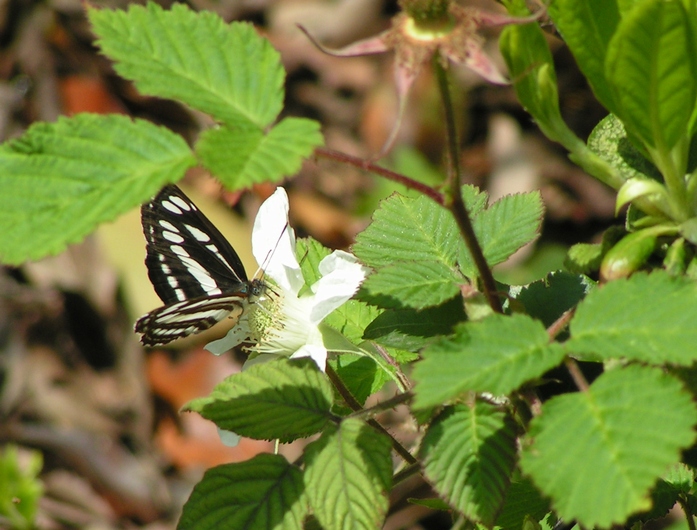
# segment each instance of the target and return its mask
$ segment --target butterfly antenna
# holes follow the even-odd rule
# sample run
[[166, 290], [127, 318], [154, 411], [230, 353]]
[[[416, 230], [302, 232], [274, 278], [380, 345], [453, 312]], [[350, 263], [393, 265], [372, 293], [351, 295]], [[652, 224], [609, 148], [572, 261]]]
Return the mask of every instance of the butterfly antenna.
[[254, 275], [255, 278], [263, 279], [266, 267], [270, 261], [279, 244], [281, 239], [288, 229], [290, 223], [286, 222], [283, 229], [279, 235], [275, 244], [271, 250], [268, 253], [263, 262], [258, 268]]

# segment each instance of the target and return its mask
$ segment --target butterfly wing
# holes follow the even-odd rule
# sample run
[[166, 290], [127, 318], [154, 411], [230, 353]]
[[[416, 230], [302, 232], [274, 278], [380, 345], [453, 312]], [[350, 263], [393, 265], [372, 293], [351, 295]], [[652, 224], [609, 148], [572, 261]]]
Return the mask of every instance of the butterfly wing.
[[207, 329], [228, 316], [239, 318], [251, 291], [254, 295], [259, 289], [256, 282], [249, 282], [243, 266], [236, 252], [213, 224], [208, 220], [179, 188], [169, 184], [141, 209], [143, 231], [146, 239], [146, 264], [149, 277], [159, 297], [166, 305], [147, 314], [137, 321], [135, 331], [142, 334], [141, 341], [148, 346], [160, 345]]
[[141, 208], [141, 215], [147, 250], [146, 263], [148, 274], [157, 294], [166, 305], [206, 295], [213, 296], [225, 293], [242, 291], [248, 282], [246, 272], [236, 252], [218, 230], [175, 185], [167, 185], [152, 200]]
[[203, 331], [210, 328], [228, 316], [238, 319], [244, 309], [247, 296], [245, 292], [217, 295], [212, 297], [207, 295], [190, 300], [186, 300], [161, 307], [143, 316], [136, 322], [135, 331], [142, 334], [141, 343], [150, 346], [163, 345], [180, 338]]

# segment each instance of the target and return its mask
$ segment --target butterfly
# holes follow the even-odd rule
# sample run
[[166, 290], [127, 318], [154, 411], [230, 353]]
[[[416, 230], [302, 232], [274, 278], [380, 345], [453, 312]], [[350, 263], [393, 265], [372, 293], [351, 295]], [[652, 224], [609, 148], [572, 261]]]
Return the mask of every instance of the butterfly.
[[157, 294], [165, 305], [141, 317], [135, 324], [135, 332], [142, 334], [141, 342], [148, 346], [163, 345], [177, 339], [206, 330], [227, 317], [239, 320], [249, 302], [262, 295], [267, 285], [260, 279], [249, 280], [238, 254], [220, 232], [182, 191], [176, 185], [167, 185], [148, 203], [141, 207], [141, 218], [147, 253], [145, 261], [149, 278]]

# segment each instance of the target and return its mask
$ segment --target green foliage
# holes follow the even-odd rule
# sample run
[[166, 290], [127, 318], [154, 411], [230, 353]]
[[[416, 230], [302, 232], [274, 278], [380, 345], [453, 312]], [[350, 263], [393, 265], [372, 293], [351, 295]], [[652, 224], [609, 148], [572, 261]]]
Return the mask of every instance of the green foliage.
[[615, 95], [605, 77], [605, 68], [604, 63], [610, 41], [614, 33], [620, 18], [619, 9], [616, 2], [611, 0], [590, 0], [586, 2], [580, 2], [572, 0], [558, 0], [550, 4], [549, 13], [567, 45], [572, 49], [579, 67], [589, 81], [597, 98], [607, 109], [614, 111], [615, 107], [614, 101]]
[[214, 529], [233, 530], [244, 528], [267, 529], [303, 529], [302, 523], [308, 509], [304, 491], [302, 472], [279, 455], [261, 454], [247, 461], [218, 466], [207, 471], [202, 480], [198, 483], [184, 507], [177, 528], [181, 530], [193, 529], [200, 530]]
[[232, 375], [216, 386], [210, 396], [193, 400], [186, 405], [184, 410], [195, 411], [214, 422], [222, 429], [256, 439], [289, 441], [319, 432], [331, 418], [332, 390], [328, 382], [322, 377], [314, 363], [308, 359], [281, 360], [255, 365], [240, 373]]
[[237, 188], [260, 182], [276, 180], [279, 175], [289, 175], [298, 171], [303, 159], [311, 154], [314, 148], [321, 143], [322, 139], [317, 123], [311, 120], [296, 118], [286, 118], [265, 134], [261, 128], [251, 127], [247, 129], [240, 127], [232, 128], [222, 127], [209, 130], [202, 134], [196, 145], [196, 154], [200, 157], [201, 163], [230, 188]]
[[687, 131], [687, 126], [695, 104], [695, 47], [691, 21], [681, 1], [667, 2], [644, 1], [640, 3], [625, 16], [612, 36], [605, 61], [605, 74], [613, 93], [616, 107], [611, 109], [623, 122], [627, 128], [647, 146], [663, 150], [671, 150]]
[[424, 360], [415, 367], [414, 377], [417, 381], [415, 407], [424, 408], [455, 399], [465, 392], [487, 392], [496, 395], [508, 394], [530, 380], [538, 377], [561, 362], [565, 351], [557, 344], [549, 344], [549, 338], [541, 323], [523, 315], [506, 316], [494, 315], [480, 322], [472, 322], [458, 325], [454, 334], [425, 349], [422, 355]]
[[267, 40], [260, 38], [252, 25], [243, 23], [226, 24], [220, 17], [210, 12], [195, 13], [183, 4], [174, 4], [170, 10], [165, 10], [153, 2], [145, 6], [131, 5], [127, 11], [119, 11], [90, 9], [89, 16], [100, 50], [115, 62], [115, 69], [122, 77], [132, 80], [141, 93], [180, 101], [213, 117], [229, 127], [244, 129], [251, 126], [260, 129], [270, 125], [282, 109], [284, 72], [280, 62], [280, 57]]
[[[419, 471], [433, 487], [427, 498], [411, 501], [434, 510], [448, 510], [460, 527], [547, 530], [558, 520], [576, 520], [583, 528], [638, 525], [666, 513], [676, 501], [694, 509], [695, 394], [697, 199], [697, 33], [695, 0], [554, 0], [548, 12], [600, 102], [612, 113], [598, 124], [586, 143], [570, 130], [560, 113], [556, 75], [548, 40], [534, 16], [505, 27], [499, 43], [517, 96], [546, 136], [564, 145], [574, 163], [617, 191], [617, 212], [629, 204], [625, 226], [606, 231], [602, 243], [574, 245], [567, 256], [567, 271], [540, 272], [528, 286], [496, 284], [489, 270], [538, 237], [544, 212], [539, 192], [506, 196], [490, 205], [486, 192], [442, 176], [413, 151], [400, 154], [392, 168], [405, 176], [378, 189], [386, 196], [351, 250], [370, 271], [356, 296], [326, 317], [315, 329], [330, 354], [326, 375], [309, 359], [257, 361], [184, 407], [239, 435], [287, 442], [315, 435], [295, 464], [276, 454], [209, 469], [186, 503], [178, 528], [380, 528], [389, 512], [392, 483]], [[211, 117], [216, 126], [200, 132], [191, 148], [180, 136], [153, 124], [120, 116], [81, 115], [31, 127], [23, 136], [0, 147], [0, 222], [0, 259], [12, 265], [58, 252], [104, 223], [145, 201], [166, 183], [178, 181], [194, 164], [208, 169], [231, 190], [262, 182], [278, 182], [297, 171], [322, 141], [318, 122], [282, 115], [284, 73], [278, 52], [248, 23], [225, 23], [218, 16], [175, 4], [168, 11], [152, 3], [122, 11], [88, 9], [98, 47], [143, 94], [176, 100]], [[20, 504], [4, 503], [1, 515], [19, 528], [30, 528], [40, 494], [37, 459], [22, 476], [10, 451], [1, 460], [3, 499], [19, 498]], [[399, 404], [421, 428], [413, 446], [404, 448], [374, 421]], [[295, 248], [305, 282], [301, 295], [313, 292], [329, 248], [305, 238]], [[537, 389], [566, 369], [579, 389], [541, 400]], [[476, 247], [464, 239], [468, 224], [451, 199], [460, 192], [484, 260], [478, 263]], [[588, 385], [576, 361], [592, 363], [600, 377]], [[528, 15], [524, 0], [505, 0], [512, 15]], [[408, 465], [393, 465], [393, 448]], [[421, 27], [420, 39], [429, 40], [429, 28]]]
[[[363, 285], [365, 300], [384, 308], [411, 308], [420, 309], [440, 305], [459, 294], [459, 286], [467, 283], [477, 275], [471, 256], [460, 236], [452, 214], [423, 196], [415, 199], [395, 194], [383, 202], [375, 214], [371, 225], [358, 236], [353, 250], [362, 261], [377, 270]], [[518, 249], [535, 238], [540, 226], [542, 211], [541, 199], [538, 192], [507, 196], [486, 208], [487, 194], [467, 185], [463, 190], [463, 199], [473, 220], [474, 228], [489, 264], [493, 265], [504, 261]]]
[[26, 451], [26, 458], [22, 459], [16, 446], [6, 445], [0, 455], [0, 524], [7, 524], [9, 528], [20, 530], [28, 530], [35, 528], [34, 524], [39, 501], [43, 494], [43, 485], [37, 477], [44, 462], [41, 453], [33, 451]]
[[494, 523], [497, 514], [502, 506], [516, 459], [516, 427], [510, 416], [498, 407], [479, 401], [470, 406], [460, 405], [448, 408], [431, 423], [423, 439], [420, 455], [423, 459], [424, 471], [427, 478], [453, 507], [469, 519], [490, 526]]
[[383, 435], [378, 433], [361, 421], [347, 418], [337, 429], [327, 429], [317, 441], [306, 448], [307, 467], [305, 473], [305, 487], [311, 508], [322, 526], [333, 529], [376, 528], [380, 526], [388, 508], [387, 493], [391, 484], [392, 468], [390, 458], [390, 441]]
[[[697, 360], [695, 349], [686, 346], [697, 342], [697, 331], [693, 331], [694, 315], [697, 315], [697, 285], [691, 280], [673, 277], [659, 270], [649, 274], [637, 274], [628, 279], [615, 281], [590, 293], [579, 306], [570, 327], [571, 339], [565, 343], [566, 350], [577, 355], [585, 355], [598, 359], [624, 359], [660, 365], [666, 363], [688, 366]], [[660, 308], [653, 310], [651, 300], [661, 300]]]
[[496, 526], [500, 527], [505, 530], [518, 529], [522, 528], [526, 518], [530, 518], [535, 521], [542, 521], [549, 512], [550, 508], [548, 500], [544, 499], [529, 479], [522, 479], [517, 481], [513, 481], [508, 488], [504, 505], [499, 514], [496, 520]]
[[0, 221], [6, 228], [0, 238], [0, 258], [4, 263], [17, 264], [28, 259], [35, 259], [64, 250], [67, 244], [79, 241], [101, 223], [112, 220], [154, 194], [165, 184], [181, 177], [195, 162], [184, 140], [168, 130], [145, 121], [115, 115], [107, 116], [82, 114], [69, 118], [61, 118], [55, 123], [38, 123], [29, 128], [22, 137], [4, 144], [0, 149]]
[[670, 464], [677, 462], [679, 450], [695, 441], [693, 426], [697, 421], [697, 411], [688, 394], [677, 380], [655, 368], [631, 366], [607, 372], [595, 381], [588, 391], [556, 397], [544, 404], [542, 414], [532, 422], [521, 459], [521, 467], [533, 480], [543, 493], [551, 498], [556, 511], [564, 520], [576, 519], [584, 527], [606, 527], [625, 520], [632, 513], [650, 508], [650, 488]]

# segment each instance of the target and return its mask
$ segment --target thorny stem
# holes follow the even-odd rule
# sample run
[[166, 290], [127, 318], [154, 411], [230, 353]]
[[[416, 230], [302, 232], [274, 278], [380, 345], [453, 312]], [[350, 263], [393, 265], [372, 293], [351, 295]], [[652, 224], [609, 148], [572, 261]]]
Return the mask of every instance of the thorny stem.
[[554, 340], [566, 327], [575, 313], [575, 307], [566, 311], [553, 323], [547, 328], [547, 332], [550, 339], [550, 341]]
[[565, 364], [573, 380], [577, 387], [580, 391], [585, 392], [589, 390], [589, 385], [584, 376], [578, 364], [573, 358], [567, 357], [565, 360]]
[[388, 179], [406, 186], [407, 188], [416, 190], [430, 198], [439, 205], [444, 205], [444, 199], [443, 195], [433, 188], [427, 185], [401, 174], [382, 167], [369, 160], [367, 160], [334, 150], [320, 147], [315, 149], [315, 156], [327, 158], [331, 159], [357, 167], [363, 170], [375, 173]]
[[[578, 364], [573, 358], [567, 357], [565, 361], [565, 365], [577, 387], [580, 390], [584, 392], [589, 389], [589, 385]], [[566, 327], [575, 313], [576, 309], [575, 307], [566, 311], [551, 325], [546, 329], [551, 342], [566, 328]]]
[[382, 412], [393, 408], [412, 399], [414, 395], [410, 392], [405, 392], [387, 400], [381, 402], [369, 408], [359, 410], [350, 415], [349, 417], [360, 418], [371, 417]]
[[452, 213], [473, 259], [483, 285], [483, 291], [493, 311], [497, 313], [504, 313], [498, 297], [494, 278], [477, 239], [469, 214], [462, 198], [461, 189], [462, 172], [460, 167], [457, 134], [454, 118], [454, 111], [450, 94], [446, 70], [437, 57], [433, 61], [436, 72], [445, 114], [447, 142], [450, 168], [449, 180], [450, 186], [449, 194], [444, 204]]
[[[393, 479], [393, 486], [420, 472], [420, 468], [419, 464], [414, 463], [407, 466], [398, 472], [394, 474]], [[695, 530], [693, 527], [689, 530]]]
[[[327, 375], [348, 406], [355, 411], [361, 411], [362, 407], [346, 387], [337, 374], [328, 364], [325, 369]], [[418, 462], [387, 430], [374, 419], [370, 419], [366, 422], [391, 439], [393, 448], [408, 464], [414, 464]]]

